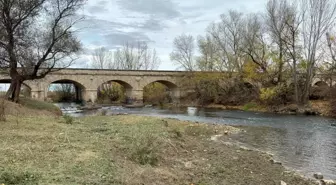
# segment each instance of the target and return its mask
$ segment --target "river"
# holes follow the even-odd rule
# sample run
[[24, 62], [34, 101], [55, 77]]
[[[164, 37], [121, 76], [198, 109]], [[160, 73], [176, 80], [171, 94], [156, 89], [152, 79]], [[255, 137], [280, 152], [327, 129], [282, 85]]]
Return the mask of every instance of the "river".
[[[277, 114], [235, 111], [212, 109], [181, 108], [169, 109], [161, 109], [149, 107], [131, 109], [117, 106], [111, 107], [103, 107], [107, 112], [122, 113], [170, 118], [174, 118], [182, 120], [231, 125], [243, 127], [247, 132], [242, 133], [230, 137], [235, 142], [245, 146], [250, 147], [273, 154], [275, 159], [280, 162], [289, 169], [294, 170], [309, 177], [316, 172], [320, 172], [324, 175], [326, 179], [336, 179], [336, 119], [314, 116], [281, 115]], [[96, 114], [96, 111], [90, 111], [75, 113], [70, 109], [68, 109], [74, 117]], [[70, 107], [64, 104], [59, 107]]]

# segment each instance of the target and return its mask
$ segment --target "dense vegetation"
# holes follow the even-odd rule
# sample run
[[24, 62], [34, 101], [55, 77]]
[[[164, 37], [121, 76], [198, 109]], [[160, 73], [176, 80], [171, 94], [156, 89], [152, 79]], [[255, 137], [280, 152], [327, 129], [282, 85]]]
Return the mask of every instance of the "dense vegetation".
[[[329, 0], [317, 0], [311, 1], [305, 0], [292, 2], [284, 0], [270, 0], [267, 4], [265, 11], [257, 14], [246, 14], [232, 10], [220, 16], [220, 21], [213, 23], [207, 28], [205, 36], [197, 37], [197, 47], [194, 36], [183, 34], [174, 39], [174, 48], [170, 58], [182, 67], [181, 68], [190, 71], [211, 71], [223, 74], [216, 78], [208, 78], [207, 74], [201, 76], [191, 76], [185, 77], [194, 80], [195, 87], [187, 87], [196, 90], [194, 95], [201, 104], [208, 103], [216, 103], [232, 105], [241, 105], [253, 101], [269, 107], [292, 104], [302, 107], [309, 106], [310, 100], [315, 99], [331, 100], [334, 92], [332, 83], [336, 61], [335, 55], [336, 49], [334, 24], [336, 15], [336, 2]], [[313, 81], [313, 77], [322, 73], [325, 84], [317, 84], [321, 89], [317, 89]], [[197, 48], [199, 55], [195, 55]]]

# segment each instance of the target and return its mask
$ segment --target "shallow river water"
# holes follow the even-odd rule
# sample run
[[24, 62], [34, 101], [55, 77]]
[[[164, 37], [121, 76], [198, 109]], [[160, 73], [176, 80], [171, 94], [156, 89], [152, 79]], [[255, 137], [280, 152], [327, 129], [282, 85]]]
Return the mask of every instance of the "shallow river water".
[[[299, 172], [309, 177], [316, 172], [320, 172], [324, 175], [326, 179], [336, 179], [336, 120], [324, 117], [310, 116], [279, 115], [277, 114], [248, 112], [240, 111], [232, 111], [213, 109], [179, 108], [167, 110], [148, 107], [146, 108], [132, 108], [132, 109], [120, 107], [104, 107], [108, 112], [133, 114], [171, 118], [176, 118], [181, 120], [185, 120], [209, 123], [225, 124], [244, 127], [247, 132], [232, 136], [232, 139], [240, 144], [274, 154], [275, 159], [282, 162], [286, 167]], [[95, 111], [89, 111], [78, 113], [70, 113], [74, 116], [82, 116], [95, 114]]]

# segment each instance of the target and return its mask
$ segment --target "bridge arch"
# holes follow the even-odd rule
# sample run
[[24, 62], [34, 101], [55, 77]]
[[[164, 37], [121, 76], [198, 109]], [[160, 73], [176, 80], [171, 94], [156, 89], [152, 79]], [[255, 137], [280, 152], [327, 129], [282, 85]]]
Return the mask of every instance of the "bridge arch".
[[[159, 89], [164, 92], [160, 92], [158, 93], [163, 93], [163, 95], [161, 95], [161, 98], [166, 98], [169, 103], [176, 102], [178, 102], [180, 98], [180, 90], [177, 84], [169, 80], [153, 80], [151, 81], [150, 81], [146, 84], [143, 87], [143, 95], [144, 101], [148, 101], [148, 96], [144, 93], [149, 93], [150, 90], [148, 90], [150, 85], [154, 85], [153, 86], [157, 83], [161, 84], [167, 88], [164, 89]], [[155, 92], [151, 93], [153, 94], [157, 93]]]
[[[108, 80], [98, 83], [97, 92], [97, 99], [101, 101], [104, 101], [104, 98], [109, 98], [107, 97], [101, 97], [103, 96], [102, 92], [110, 90], [115, 87], [119, 90], [120, 96], [123, 96], [125, 100], [131, 98], [132, 97], [133, 89], [134, 87], [129, 83], [123, 80], [115, 79], [111, 79], [113, 80]], [[124, 100], [120, 100], [123, 101], [125, 101]], [[114, 100], [109, 100], [112, 101]], [[111, 103], [110, 101], [109, 103]]]
[[[59, 79], [52, 81], [47, 84], [47, 93], [46, 97], [49, 98], [52, 91], [57, 91], [56, 87], [57, 88], [61, 88], [60, 91], [70, 91], [66, 93], [73, 93], [74, 96], [73, 99], [74, 100], [78, 102], [81, 102], [86, 100], [86, 87], [81, 83], [77, 81], [70, 79], [65, 78], [63, 79]], [[67, 86], [65, 90], [63, 85]], [[54, 86], [52, 85], [55, 84]]]
[[329, 84], [327, 82], [323, 81], [315, 81], [313, 85], [313, 87], [329, 87]]

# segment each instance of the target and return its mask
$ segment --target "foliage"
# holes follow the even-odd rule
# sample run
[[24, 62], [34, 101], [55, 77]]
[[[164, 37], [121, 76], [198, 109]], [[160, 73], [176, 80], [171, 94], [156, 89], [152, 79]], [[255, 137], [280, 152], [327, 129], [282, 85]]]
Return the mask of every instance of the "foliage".
[[252, 109], [257, 107], [257, 104], [252, 102], [245, 104], [243, 108], [244, 111], [248, 111]]
[[11, 170], [0, 170], [0, 183], [6, 185], [38, 185], [38, 181], [40, 177], [39, 175], [29, 172], [15, 172]]
[[277, 86], [265, 88], [261, 88], [260, 91], [260, 100], [263, 104], [268, 105], [277, 105], [275, 106], [283, 105], [289, 103], [293, 100], [293, 88], [289, 87], [285, 85], [277, 85]]
[[70, 125], [74, 123], [74, 119], [71, 115], [67, 114], [65, 114], [64, 113], [63, 118], [65, 122], [65, 123]]
[[330, 106], [331, 110], [330, 108], [330, 113], [332, 117], [336, 118], [336, 89], [334, 86], [330, 91], [329, 98]]
[[9, 68], [9, 74], [11, 78], [11, 84], [6, 96], [14, 102], [18, 102], [22, 84], [27, 80], [41, 79], [51, 72], [59, 70], [58, 68], [65, 68], [71, 65], [77, 57], [76, 56], [77, 52], [81, 49], [81, 44], [74, 33], [74, 26], [81, 18], [75, 13], [85, 4], [85, 0], [10, 0], [0, 1], [0, 12], [3, 16], [0, 32], [1, 37], [0, 42], [1, 57], [0, 64], [1, 68]]
[[72, 84], [57, 84], [53, 85], [53, 90], [48, 92], [48, 97], [50, 97], [53, 102], [71, 102], [76, 100], [76, 93], [75, 86]]
[[110, 83], [106, 83], [100, 86], [98, 90], [98, 101], [103, 103], [106, 102], [110, 103], [115, 102], [121, 102], [125, 101], [126, 97], [125, 92], [125, 88], [120, 84], [116, 82], [108, 82]]
[[143, 94], [144, 102], [157, 105], [158, 104], [162, 105], [164, 103], [169, 103], [171, 100], [171, 98], [169, 90], [166, 86], [158, 82], [155, 82], [145, 86]]
[[131, 154], [131, 160], [138, 163], [142, 165], [149, 165], [154, 166], [158, 165], [159, 159], [159, 155], [158, 153], [160, 145], [159, 139], [152, 135], [146, 135], [141, 138], [137, 138], [132, 144], [131, 148], [132, 150], [130, 156]]
[[[264, 12], [256, 14], [245, 14], [242, 12], [231, 10], [221, 15], [219, 21], [210, 24], [206, 31], [205, 36], [198, 36], [198, 42], [199, 56], [193, 56], [194, 52], [193, 37], [188, 37], [184, 34], [175, 38], [173, 56], [172, 60], [182, 59], [185, 69], [189, 70], [214, 71], [221, 71], [227, 73], [230, 78], [240, 78], [240, 81], [247, 81], [261, 85], [265, 88], [273, 88], [278, 89], [273, 93], [280, 94], [285, 100], [275, 100], [283, 103], [290, 100], [297, 104], [303, 105], [308, 103], [309, 97], [312, 90], [311, 84], [316, 73], [321, 73], [329, 75], [331, 79], [335, 69], [336, 54], [335, 39], [335, 31], [333, 26], [336, 21], [336, 1], [330, 0], [303, 0], [298, 2], [282, 0], [269, 0]], [[196, 81], [191, 83], [197, 84], [201, 88], [197, 89], [204, 91], [199, 93], [202, 103], [213, 102], [217, 99], [213, 94], [221, 92], [217, 82], [206, 79], [205, 81]], [[293, 83], [294, 98], [290, 98], [292, 94], [286, 96], [279, 92], [287, 92], [287, 87], [281, 90], [281, 84], [288, 84]], [[265, 96], [271, 95], [272, 90], [268, 89], [263, 92]], [[196, 58], [197, 69], [192, 60], [188, 60]], [[207, 93], [202, 93], [207, 92], [210, 97], [205, 97]], [[263, 97], [267, 99], [274, 99], [269, 97]], [[321, 52], [328, 50], [330, 52]]]
[[193, 89], [193, 92], [188, 94], [188, 98], [191, 100], [197, 100], [198, 104], [205, 105], [213, 103], [215, 104], [230, 105], [243, 105], [248, 102], [250, 102], [258, 97], [258, 92], [255, 87], [251, 84], [246, 82], [239, 78], [228, 78], [227, 74], [219, 73], [207, 73], [199, 73], [192, 76], [186, 77], [186, 79], [182, 80], [182, 86], [188, 90]]
[[28, 98], [21, 98], [19, 104], [20, 104], [28, 108], [38, 110], [43, 110], [52, 112], [57, 114], [61, 114], [61, 112], [59, 108], [53, 104], [47, 102], [41, 101], [36, 100]]

